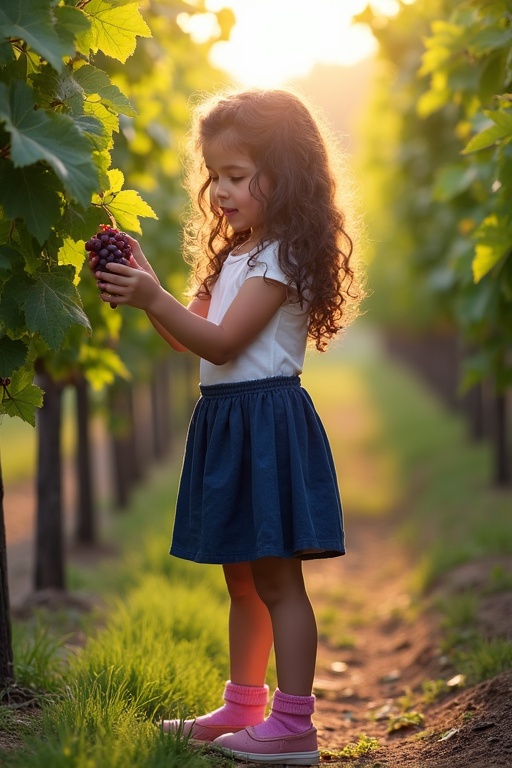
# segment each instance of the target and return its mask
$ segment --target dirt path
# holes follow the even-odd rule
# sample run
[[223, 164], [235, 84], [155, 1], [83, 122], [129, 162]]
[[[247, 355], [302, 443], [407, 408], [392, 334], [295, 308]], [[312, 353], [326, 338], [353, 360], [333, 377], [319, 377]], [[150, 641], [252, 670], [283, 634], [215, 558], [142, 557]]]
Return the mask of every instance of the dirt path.
[[[323, 763], [341, 768], [348, 765], [363, 768], [512, 768], [512, 672], [470, 689], [456, 688], [436, 703], [429, 704], [422, 700], [424, 681], [448, 681], [457, 674], [440, 652], [438, 617], [432, 612], [417, 615], [409, 597], [408, 584], [412, 563], [396, 537], [400, 514], [379, 516], [357, 511], [353, 504], [346, 520], [348, 549], [346, 557], [306, 563], [307, 585], [317, 613], [321, 635], [315, 691], [317, 698], [316, 720]], [[336, 429], [343, 423], [343, 442], [349, 444], [342, 461], [346, 478], [356, 477], [354, 497], [358, 497], [361, 482], [382, 484], [383, 472], [389, 463], [377, 454], [365, 452], [365, 437], [373, 427], [368, 408], [352, 396], [344, 400], [339, 412], [329, 414], [331, 434], [337, 444]], [[32, 566], [34, 501], [33, 490], [25, 484], [7, 491], [6, 506], [10, 589], [13, 606], [19, 605], [29, 591]], [[350, 743], [356, 743], [361, 735], [375, 739], [377, 748], [365, 756], [350, 759], [339, 754]], [[68, 479], [66, 486], [68, 518], [74, 495]], [[494, 607], [494, 619], [503, 621], [504, 602]], [[418, 725], [411, 725], [413, 710], [423, 718]], [[348, 481], [344, 487], [350, 499], [352, 492]], [[359, 385], [353, 389], [362, 397]]]

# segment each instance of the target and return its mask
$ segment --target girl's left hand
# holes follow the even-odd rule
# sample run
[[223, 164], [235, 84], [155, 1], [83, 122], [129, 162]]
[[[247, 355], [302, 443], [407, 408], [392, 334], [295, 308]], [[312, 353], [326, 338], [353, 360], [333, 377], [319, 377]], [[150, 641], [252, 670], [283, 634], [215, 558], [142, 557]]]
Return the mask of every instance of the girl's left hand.
[[150, 312], [151, 305], [160, 291], [159, 283], [152, 275], [140, 267], [132, 256], [129, 266], [115, 263], [109, 264], [105, 271], [96, 271], [95, 275], [100, 292], [100, 297], [103, 302], [129, 305]]

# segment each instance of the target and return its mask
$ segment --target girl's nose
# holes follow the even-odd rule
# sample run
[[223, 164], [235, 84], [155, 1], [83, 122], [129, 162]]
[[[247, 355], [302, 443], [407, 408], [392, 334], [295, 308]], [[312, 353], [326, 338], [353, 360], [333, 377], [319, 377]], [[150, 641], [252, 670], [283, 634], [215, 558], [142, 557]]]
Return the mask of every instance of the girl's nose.
[[217, 185], [216, 192], [216, 196], [221, 199], [226, 199], [228, 194], [224, 186], [220, 181]]

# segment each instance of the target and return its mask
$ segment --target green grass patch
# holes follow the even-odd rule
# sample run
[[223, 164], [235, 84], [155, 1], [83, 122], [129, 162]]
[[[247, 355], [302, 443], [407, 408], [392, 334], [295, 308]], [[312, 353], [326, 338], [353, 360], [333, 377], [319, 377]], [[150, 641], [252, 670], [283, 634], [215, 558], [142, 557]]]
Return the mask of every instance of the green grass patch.
[[486, 639], [482, 638], [475, 638], [468, 649], [456, 652], [455, 657], [458, 671], [465, 677], [467, 684], [474, 684], [493, 677], [512, 668], [512, 640], [501, 638]]

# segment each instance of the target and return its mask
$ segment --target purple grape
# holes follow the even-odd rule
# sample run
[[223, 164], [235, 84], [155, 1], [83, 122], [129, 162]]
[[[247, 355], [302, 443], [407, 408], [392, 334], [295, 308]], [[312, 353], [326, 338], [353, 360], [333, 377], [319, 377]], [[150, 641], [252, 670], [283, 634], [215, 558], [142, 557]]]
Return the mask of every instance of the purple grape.
[[[85, 247], [86, 251], [96, 254], [100, 258], [95, 268], [99, 267], [104, 270], [108, 263], [118, 263], [128, 266], [130, 258], [132, 254], [130, 245], [125, 234], [113, 227], [106, 225], [101, 225], [99, 231], [86, 242]], [[109, 304], [113, 309], [118, 306], [114, 301]]]

